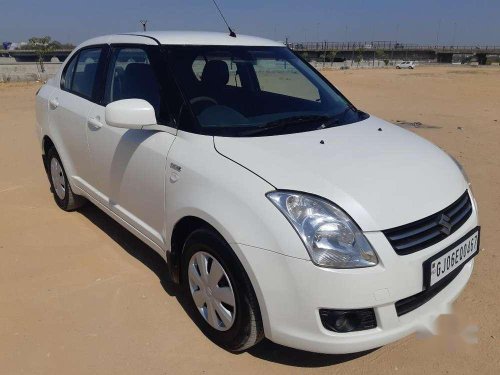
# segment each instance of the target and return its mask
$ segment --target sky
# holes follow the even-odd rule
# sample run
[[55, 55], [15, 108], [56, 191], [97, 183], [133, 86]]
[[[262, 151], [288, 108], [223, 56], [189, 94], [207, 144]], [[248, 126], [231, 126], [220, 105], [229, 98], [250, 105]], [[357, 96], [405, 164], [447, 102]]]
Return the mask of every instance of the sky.
[[[232, 28], [239, 33], [261, 36], [282, 41], [287, 37], [291, 42], [318, 41], [370, 41], [395, 40], [406, 43], [480, 45], [500, 45], [500, 0], [380, 0], [372, 1], [350, 0], [333, 1], [319, 0], [217, 0]], [[133, 0], [86, 0], [82, 1], [62, 0], [0, 0], [0, 41], [20, 42], [35, 36], [48, 35], [57, 40], [77, 44], [92, 37], [105, 34], [136, 31], [142, 29], [139, 20], [147, 18], [149, 30], [194, 30], [227, 31], [211, 0], [151, 0], [147, 1]]]

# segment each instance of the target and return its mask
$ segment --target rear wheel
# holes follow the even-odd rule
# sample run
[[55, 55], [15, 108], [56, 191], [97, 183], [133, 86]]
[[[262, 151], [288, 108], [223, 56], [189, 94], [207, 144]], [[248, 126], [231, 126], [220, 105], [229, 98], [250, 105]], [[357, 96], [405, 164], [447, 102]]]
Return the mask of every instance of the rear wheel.
[[85, 203], [85, 198], [78, 195], [74, 194], [68, 181], [67, 176], [59, 156], [55, 148], [51, 148], [47, 154], [47, 171], [54, 199], [59, 207], [66, 211], [72, 211], [77, 209]]
[[182, 278], [183, 288], [192, 316], [197, 324], [208, 338], [225, 349], [232, 351], [244, 351], [257, 343], [264, 337], [260, 312], [255, 293], [248, 278], [241, 264], [230, 247], [221, 236], [209, 229], [200, 229], [193, 232], [186, 241], [183, 251]]

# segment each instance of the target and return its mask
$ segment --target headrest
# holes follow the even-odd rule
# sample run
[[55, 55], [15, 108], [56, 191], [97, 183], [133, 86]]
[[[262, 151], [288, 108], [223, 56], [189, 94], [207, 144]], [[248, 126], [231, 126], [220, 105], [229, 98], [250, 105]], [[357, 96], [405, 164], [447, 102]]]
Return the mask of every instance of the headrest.
[[121, 97], [124, 99], [132, 98], [143, 99], [149, 102], [155, 109], [158, 113], [160, 102], [160, 96], [159, 85], [152, 68], [149, 64], [135, 63], [129, 63], [126, 68], [121, 80], [122, 84], [122, 90]]
[[228, 83], [229, 79], [229, 70], [227, 65], [224, 61], [220, 60], [212, 60], [207, 62], [203, 70], [201, 80], [205, 84], [211, 86], [224, 86]]
[[85, 77], [91, 78], [91, 77], [93, 78], [97, 70], [97, 63], [90, 63], [85, 65], [84, 72], [83, 72]]
[[125, 79], [138, 80], [144, 81], [148, 83], [152, 81], [156, 82], [153, 70], [149, 64], [137, 63], [130, 63], [126, 66], [125, 73]]

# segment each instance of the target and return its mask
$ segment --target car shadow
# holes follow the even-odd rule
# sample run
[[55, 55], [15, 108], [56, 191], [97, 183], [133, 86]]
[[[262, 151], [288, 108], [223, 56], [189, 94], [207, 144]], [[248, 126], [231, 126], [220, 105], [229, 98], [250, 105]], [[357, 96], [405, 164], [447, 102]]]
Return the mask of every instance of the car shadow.
[[[155, 273], [166, 293], [177, 300], [186, 313], [198, 327], [202, 331], [194, 310], [190, 306], [187, 299], [178, 286], [171, 280], [166, 262], [161, 256], [93, 204], [89, 203], [77, 211], [111, 238], [129, 254], [138, 260]], [[351, 354], [333, 355], [313, 353], [286, 347], [265, 339], [254, 347], [245, 352], [260, 359], [289, 366], [307, 368], [323, 367], [335, 365], [353, 360], [373, 352], [374, 350]]]
[[325, 354], [309, 352], [283, 346], [265, 339], [254, 347], [250, 348], [247, 352], [253, 356], [263, 360], [293, 367], [310, 368], [315, 368], [332, 366], [351, 361], [364, 356], [373, 352], [377, 349], [356, 353], [348, 354]]
[[129, 254], [141, 262], [152, 271], [156, 274], [164, 290], [170, 296], [175, 297], [178, 289], [170, 278], [167, 264], [163, 258], [156, 252], [113, 219], [93, 204], [89, 202], [77, 211], [105, 233], [119, 245]]

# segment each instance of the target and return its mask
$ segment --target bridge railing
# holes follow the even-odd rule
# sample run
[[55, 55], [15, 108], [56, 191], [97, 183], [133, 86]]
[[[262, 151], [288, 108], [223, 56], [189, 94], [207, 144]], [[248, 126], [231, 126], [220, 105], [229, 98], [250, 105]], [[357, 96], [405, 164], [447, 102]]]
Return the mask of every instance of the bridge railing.
[[376, 50], [380, 49], [385, 50], [427, 50], [439, 52], [451, 52], [458, 51], [485, 52], [500, 53], [500, 46], [492, 45], [425, 45], [406, 43], [401, 43], [393, 41], [366, 41], [344, 42], [330, 42], [325, 41], [321, 42], [296, 42], [288, 43], [288, 45], [291, 49], [299, 51], [328, 51], [335, 50], [339, 51], [366, 50]]

